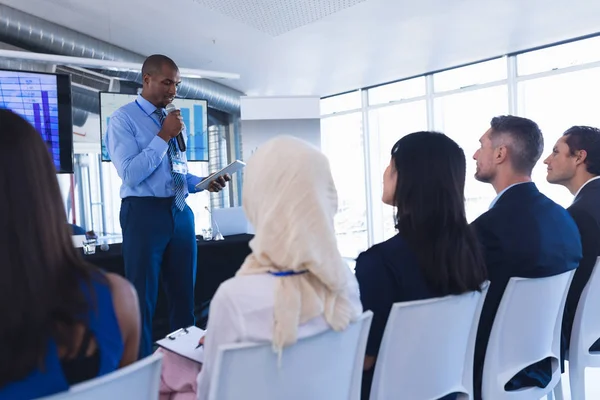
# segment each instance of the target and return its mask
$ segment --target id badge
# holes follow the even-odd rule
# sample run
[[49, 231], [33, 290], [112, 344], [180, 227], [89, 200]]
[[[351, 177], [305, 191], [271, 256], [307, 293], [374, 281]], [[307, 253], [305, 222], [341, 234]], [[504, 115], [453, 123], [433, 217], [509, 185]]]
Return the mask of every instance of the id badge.
[[188, 173], [187, 158], [185, 153], [183, 152], [177, 151], [175, 156], [172, 160], [172, 164], [173, 172], [184, 175]]

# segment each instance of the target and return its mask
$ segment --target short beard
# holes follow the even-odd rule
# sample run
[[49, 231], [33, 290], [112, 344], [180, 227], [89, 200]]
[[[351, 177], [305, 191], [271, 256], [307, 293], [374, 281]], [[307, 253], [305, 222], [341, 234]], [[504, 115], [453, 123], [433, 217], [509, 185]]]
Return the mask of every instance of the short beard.
[[484, 175], [480, 173], [475, 173], [475, 176], [474, 176], [477, 181], [484, 183], [491, 183], [493, 176], [489, 174], [485, 175]]

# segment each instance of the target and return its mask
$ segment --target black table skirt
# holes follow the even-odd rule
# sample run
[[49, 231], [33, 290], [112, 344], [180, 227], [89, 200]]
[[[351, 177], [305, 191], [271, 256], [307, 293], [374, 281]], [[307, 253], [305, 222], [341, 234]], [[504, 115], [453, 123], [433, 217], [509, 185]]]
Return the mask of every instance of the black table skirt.
[[[221, 241], [205, 241], [199, 236], [198, 245], [197, 269], [195, 293], [195, 310], [197, 326], [205, 329], [207, 320], [210, 301], [221, 283], [235, 275], [250, 251], [248, 244], [253, 235], [243, 234], [230, 236]], [[124, 263], [122, 255], [122, 244], [111, 244], [108, 251], [101, 251], [99, 245], [94, 255], [84, 255], [85, 260], [104, 270], [124, 276]], [[159, 282], [159, 292], [153, 324], [153, 340], [164, 338], [169, 332], [167, 301], [161, 284]]]

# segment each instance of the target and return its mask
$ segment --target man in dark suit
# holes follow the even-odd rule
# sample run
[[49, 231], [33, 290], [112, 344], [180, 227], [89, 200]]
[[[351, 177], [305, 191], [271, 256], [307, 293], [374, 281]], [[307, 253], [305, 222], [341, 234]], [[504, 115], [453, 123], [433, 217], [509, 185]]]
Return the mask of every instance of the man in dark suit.
[[[563, 321], [562, 354], [569, 346], [572, 326], [580, 296], [591, 275], [597, 259], [600, 254], [600, 129], [584, 126], [574, 126], [567, 130], [554, 146], [552, 154], [543, 162], [548, 165], [547, 179], [549, 183], [558, 184], [566, 187], [575, 197], [573, 202], [568, 211], [577, 224], [582, 239], [583, 257], [575, 274], [568, 293]], [[591, 348], [595, 351], [600, 351], [600, 339]]]
[[[473, 156], [477, 163], [475, 178], [480, 181], [492, 184], [497, 194], [489, 210], [472, 223], [481, 242], [491, 284], [483, 307], [476, 340], [474, 367], [474, 387], [476, 400], [481, 397], [482, 370], [489, 337], [499, 304], [509, 279], [515, 277], [538, 278], [556, 275], [576, 268], [581, 258], [581, 244], [577, 227], [567, 211], [540, 193], [531, 179], [531, 173], [543, 150], [543, 136], [536, 123], [528, 119], [512, 116], [501, 116], [492, 119], [490, 128], [480, 139], [481, 146]], [[516, 390], [523, 387], [536, 386], [545, 387], [551, 379], [551, 360], [544, 359], [526, 368], [506, 383], [505, 390]]]

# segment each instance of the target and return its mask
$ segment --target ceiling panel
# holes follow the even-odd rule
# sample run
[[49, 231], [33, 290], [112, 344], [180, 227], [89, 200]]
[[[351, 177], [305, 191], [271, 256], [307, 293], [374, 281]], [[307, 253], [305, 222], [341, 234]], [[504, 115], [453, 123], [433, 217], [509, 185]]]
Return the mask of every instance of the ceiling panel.
[[260, 1], [252, 0], [192, 0], [199, 4], [230, 17], [271, 36], [278, 36], [282, 34], [322, 19], [327, 16], [353, 6], [367, 0], [310, 0], [306, 1], [290, 0], [264, 0]]

